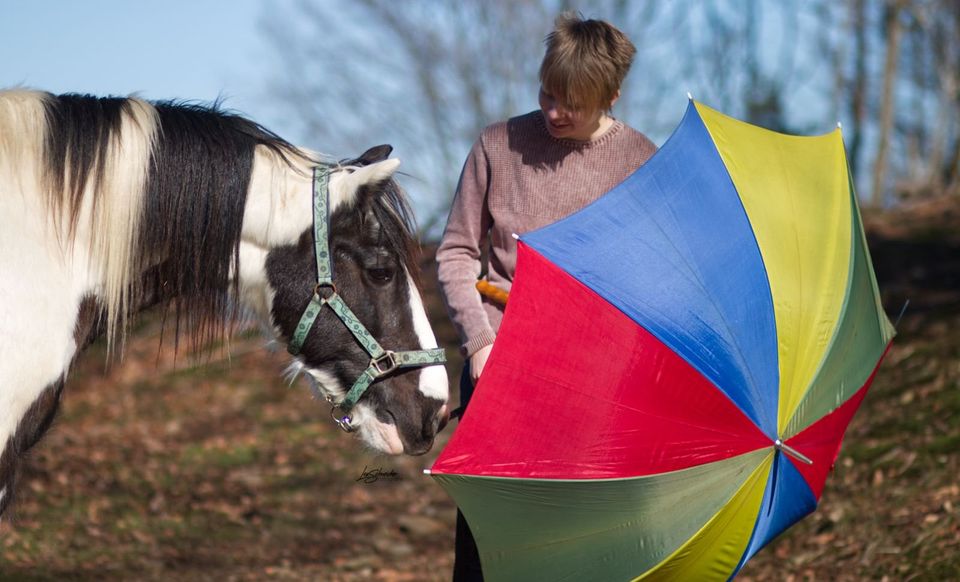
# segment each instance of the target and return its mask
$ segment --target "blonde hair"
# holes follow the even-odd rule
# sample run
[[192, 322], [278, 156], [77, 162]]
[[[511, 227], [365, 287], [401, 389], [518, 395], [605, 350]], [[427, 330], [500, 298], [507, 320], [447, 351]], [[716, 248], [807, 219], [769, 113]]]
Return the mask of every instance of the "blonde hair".
[[605, 21], [593, 20], [584, 20], [580, 14], [573, 12], [563, 12], [556, 18], [554, 30], [545, 38], [546, 52], [539, 71], [540, 84], [545, 91], [561, 100], [565, 106], [575, 109], [609, 109], [619, 90], [631, 66], [636, 49], [624, 33]]

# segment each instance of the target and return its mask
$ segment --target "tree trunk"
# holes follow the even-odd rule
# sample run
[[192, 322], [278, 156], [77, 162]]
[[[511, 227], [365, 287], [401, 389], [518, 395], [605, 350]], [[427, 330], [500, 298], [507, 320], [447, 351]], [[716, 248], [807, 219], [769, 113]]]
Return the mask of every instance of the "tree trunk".
[[867, 70], [866, 64], [867, 54], [866, 39], [868, 26], [865, 7], [865, 0], [853, 0], [851, 24], [853, 29], [854, 41], [853, 55], [854, 63], [854, 76], [852, 86], [852, 95], [850, 103], [852, 122], [849, 159], [851, 170], [855, 178], [860, 174], [861, 161], [862, 139], [866, 116]]
[[874, 207], [882, 206], [884, 199], [884, 189], [887, 167], [887, 157], [892, 134], [895, 98], [894, 88], [898, 70], [900, 37], [902, 33], [900, 14], [902, 7], [902, 0], [890, 0], [887, 5], [884, 21], [886, 32], [886, 49], [881, 100], [880, 122], [877, 153], [874, 165], [874, 175], [871, 201]]

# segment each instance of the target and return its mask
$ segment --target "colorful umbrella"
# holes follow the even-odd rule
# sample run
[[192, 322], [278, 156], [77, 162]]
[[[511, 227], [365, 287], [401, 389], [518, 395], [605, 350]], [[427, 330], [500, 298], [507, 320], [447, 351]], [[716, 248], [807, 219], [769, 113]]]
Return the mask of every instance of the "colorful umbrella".
[[660, 151], [626, 181], [577, 214], [520, 238], [516, 276], [498, 338], [465, 417], [430, 472], [459, 504], [477, 540], [485, 575], [490, 580], [726, 580], [775, 536], [815, 508], [839, 450], [844, 431], [861, 402], [894, 332], [882, 309], [839, 130], [817, 137], [786, 136], [746, 124], [692, 101], [680, 125]]

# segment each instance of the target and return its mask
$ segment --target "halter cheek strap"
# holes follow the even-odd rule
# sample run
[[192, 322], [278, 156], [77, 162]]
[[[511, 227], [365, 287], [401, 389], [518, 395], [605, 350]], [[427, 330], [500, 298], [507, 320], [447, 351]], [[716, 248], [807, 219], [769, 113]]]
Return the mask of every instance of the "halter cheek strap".
[[[323, 307], [328, 305], [371, 357], [370, 364], [354, 383], [342, 401], [334, 404], [331, 415], [337, 407], [348, 414], [370, 385], [378, 379], [400, 368], [425, 366], [443, 364], [446, 360], [444, 352], [441, 348], [402, 351], [385, 350], [369, 332], [339, 295], [333, 281], [329, 247], [329, 167], [322, 165], [314, 168], [313, 197], [315, 253], [317, 268], [317, 282], [314, 293], [299, 322], [288, 347], [288, 353], [298, 355]], [[343, 430], [351, 431], [350, 416], [346, 415], [341, 418], [333, 417]]]

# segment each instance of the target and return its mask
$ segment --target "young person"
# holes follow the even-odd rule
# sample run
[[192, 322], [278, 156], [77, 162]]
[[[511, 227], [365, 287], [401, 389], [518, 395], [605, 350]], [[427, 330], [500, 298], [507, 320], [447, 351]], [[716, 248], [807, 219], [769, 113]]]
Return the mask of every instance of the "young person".
[[[460, 406], [466, 406], [473, 387], [485, 367], [505, 306], [480, 295], [476, 288], [484, 250], [488, 259], [487, 277], [490, 284], [509, 292], [516, 264], [516, 240], [512, 237], [550, 224], [588, 205], [625, 179], [657, 150], [649, 138], [610, 115], [636, 51], [626, 35], [605, 21], [586, 20], [571, 12], [559, 15], [553, 31], [545, 38], [546, 50], [540, 69], [539, 109], [485, 128], [466, 159], [437, 256], [441, 289], [451, 318], [460, 335], [462, 352], [467, 359], [461, 384]], [[476, 548], [462, 515], [458, 513], [454, 581], [483, 580]]]

